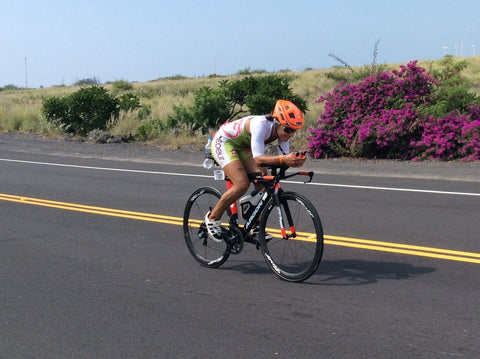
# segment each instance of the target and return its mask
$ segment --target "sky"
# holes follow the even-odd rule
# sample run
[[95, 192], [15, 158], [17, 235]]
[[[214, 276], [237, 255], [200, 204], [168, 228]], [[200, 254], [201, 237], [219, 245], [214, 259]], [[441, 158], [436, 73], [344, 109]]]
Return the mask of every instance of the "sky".
[[229, 75], [245, 69], [273, 71], [285, 70], [302, 71], [308, 68], [319, 69], [340, 65], [330, 54], [337, 56], [352, 66], [370, 65], [373, 61], [375, 44], [378, 40], [376, 63], [403, 63], [414, 60], [437, 60], [447, 54], [464, 57], [480, 55], [480, 0], [406, 0], [402, 1], [380, 0], [299, 0], [295, 1], [275, 0], [56, 0], [0, 0], [0, 88], [10, 84], [20, 87], [36, 88], [72, 84], [79, 80], [95, 78], [102, 83], [120, 80], [144, 82], [177, 75], [199, 77], [214, 74]]

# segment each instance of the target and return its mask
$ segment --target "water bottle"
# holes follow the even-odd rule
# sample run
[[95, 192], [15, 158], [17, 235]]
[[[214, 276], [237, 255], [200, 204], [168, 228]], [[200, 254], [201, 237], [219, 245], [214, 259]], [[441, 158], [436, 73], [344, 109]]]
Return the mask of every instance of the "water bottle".
[[205, 159], [203, 163], [203, 167], [207, 169], [209, 169], [213, 167], [214, 163], [214, 161], [211, 154], [211, 144], [212, 140], [210, 136], [205, 146]]
[[245, 196], [240, 199], [239, 202], [241, 207], [242, 213], [242, 215], [244, 219], [248, 219], [253, 212], [253, 211], [255, 207], [263, 196], [263, 192], [255, 190], [252, 193]]

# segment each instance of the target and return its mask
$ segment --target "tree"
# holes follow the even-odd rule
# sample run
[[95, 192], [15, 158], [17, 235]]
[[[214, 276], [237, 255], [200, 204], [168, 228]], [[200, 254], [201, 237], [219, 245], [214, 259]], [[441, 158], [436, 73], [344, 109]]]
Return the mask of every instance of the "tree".
[[240, 80], [225, 80], [221, 81], [218, 88], [203, 87], [198, 90], [195, 95], [194, 105], [192, 107], [178, 106], [174, 107], [174, 113], [168, 117], [168, 122], [175, 126], [180, 123], [184, 123], [190, 125], [193, 130], [201, 129], [205, 134], [209, 128], [214, 128], [228, 120], [232, 120], [245, 113], [260, 114], [267, 114], [272, 111], [276, 101], [279, 99], [284, 99], [292, 101], [303, 111], [307, 110], [306, 101], [299, 96], [294, 94], [290, 86], [292, 76], [280, 75], [269, 75], [267, 76], [247, 76]]

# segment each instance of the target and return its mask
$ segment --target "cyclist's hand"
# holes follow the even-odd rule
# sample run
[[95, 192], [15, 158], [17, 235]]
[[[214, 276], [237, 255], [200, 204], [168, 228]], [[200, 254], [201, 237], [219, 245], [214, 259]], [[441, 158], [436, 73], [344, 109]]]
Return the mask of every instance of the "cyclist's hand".
[[289, 167], [299, 167], [303, 166], [304, 162], [305, 162], [306, 158], [305, 154], [301, 153], [297, 153], [291, 152], [293, 153], [290, 153], [284, 157], [284, 163]]

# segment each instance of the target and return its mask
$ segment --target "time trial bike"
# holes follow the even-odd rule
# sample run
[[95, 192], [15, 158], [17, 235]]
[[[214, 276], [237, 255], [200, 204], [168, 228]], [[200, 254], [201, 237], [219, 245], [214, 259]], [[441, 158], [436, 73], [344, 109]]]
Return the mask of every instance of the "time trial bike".
[[[263, 185], [264, 189], [261, 193], [259, 201], [255, 204], [249, 203], [248, 210], [243, 214], [244, 222], [239, 219], [239, 206], [236, 201], [222, 216], [222, 239], [211, 238], [208, 234], [204, 220], [205, 214], [214, 207], [222, 194], [218, 189], [208, 186], [198, 188], [189, 197], [184, 211], [183, 228], [186, 245], [193, 256], [202, 266], [215, 268], [223, 265], [230, 255], [241, 253], [245, 243], [251, 243], [260, 249], [267, 264], [276, 275], [286, 281], [298, 282], [306, 280], [318, 269], [323, 253], [323, 232], [320, 218], [313, 204], [304, 195], [290, 191], [284, 191], [279, 182], [298, 175], [307, 177], [306, 183], [312, 182], [313, 172], [302, 172], [286, 173], [287, 166], [266, 166], [268, 174], [257, 173], [249, 174], [249, 182]], [[223, 175], [221, 179], [226, 181], [227, 188], [232, 187], [232, 181]]]

